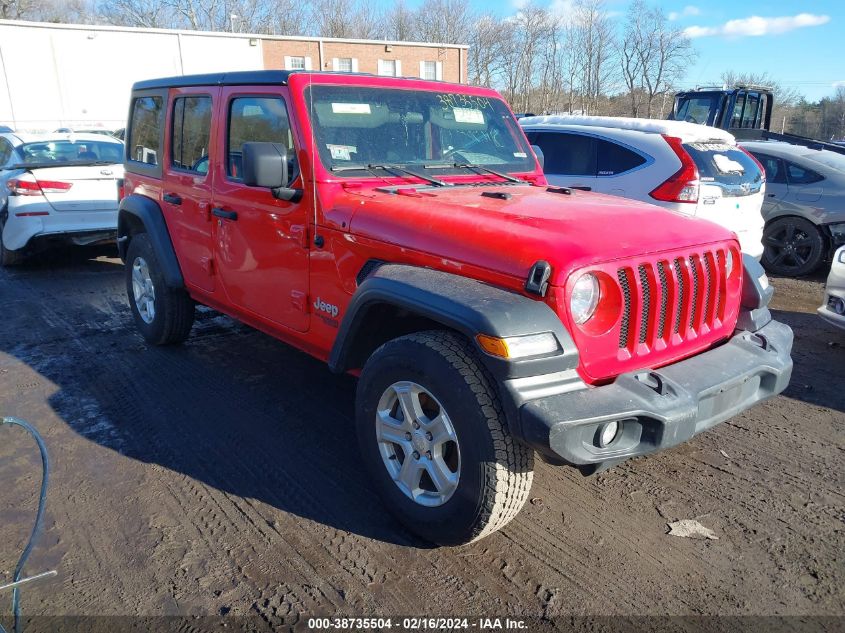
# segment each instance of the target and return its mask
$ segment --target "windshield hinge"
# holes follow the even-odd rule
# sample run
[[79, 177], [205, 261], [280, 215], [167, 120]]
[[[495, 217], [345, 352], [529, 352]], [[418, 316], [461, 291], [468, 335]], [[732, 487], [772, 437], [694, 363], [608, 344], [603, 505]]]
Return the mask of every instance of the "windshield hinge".
[[546, 261], [542, 260], [538, 260], [532, 266], [525, 284], [525, 290], [530, 293], [543, 297], [545, 297], [548, 290], [551, 268], [550, 264]]

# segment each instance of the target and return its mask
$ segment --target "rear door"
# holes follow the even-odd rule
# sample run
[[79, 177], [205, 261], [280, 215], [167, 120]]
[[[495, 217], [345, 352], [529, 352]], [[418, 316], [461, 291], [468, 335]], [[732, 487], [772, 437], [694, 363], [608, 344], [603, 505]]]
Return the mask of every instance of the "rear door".
[[797, 202], [802, 203], [815, 202], [819, 201], [822, 195], [824, 186], [824, 176], [817, 172], [807, 167], [789, 161], [785, 161], [786, 167], [786, 174], [789, 185], [789, 192], [791, 197]]
[[763, 214], [764, 218], [769, 219], [776, 211], [781, 204], [786, 200], [789, 189], [786, 176], [786, 167], [784, 161], [777, 157], [757, 152], [751, 153], [760, 161], [764, 168], [766, 177], [766, 192], [763, 203]]
[[212, 133], [214, 105], [221, 89], [204, 87], [202, 88], [171, 89], [168, 105], [161, 205], [166, 214], [168, 225], [186, 282], [205, 291], [212, 292], [216, 288], [212, 260], [212, 225], [210, 211], [211, 207], [213, 176], [209, 169], [211, 153], [214, 149], [215, 137]]
[[222, 90], [221, 120], [218, 127], [221, 146], [217, 149], [216, 180], [213, 207], [215, 235], [215, 260], [228, 300], [244, 311], [279, 325], [301, 331], [307, 330], [309, 322], [307, 302], [308, 282], [308, 248], [306, 228], [313, 200], [307, 192], [298, 203], [276, 199], [269, 189], [244, 185], [242, 177], [242, 145], [247, 142], [270, 142], [284, 144], [288, 147], [290, 186], [303, 188], [296, 158], [295, 130], [291, 127], [290, 110], [286, 89], [275, 87], [245, 91], [243, 87], [233, 86]]
[[647, 158], [633, 148], [612, 140], [599, 138], [595, 141], [597, 145], [597, 173], [595, 190], [603, 193], [628, 197], [641, 198], [644, 194], [640, 186], [641, 179], [634, 175], [635, 171], [647, 163]]
[[544, 171], [549, 183], [558, 186], [575, 187], [590, 191], [598, 186], [597, 175], [597, 144], [594, 136], [571, 132], [543, 130], [528, 130], [526, 134], [531, 144], [536, 144], [542, 149], [544, 156]]

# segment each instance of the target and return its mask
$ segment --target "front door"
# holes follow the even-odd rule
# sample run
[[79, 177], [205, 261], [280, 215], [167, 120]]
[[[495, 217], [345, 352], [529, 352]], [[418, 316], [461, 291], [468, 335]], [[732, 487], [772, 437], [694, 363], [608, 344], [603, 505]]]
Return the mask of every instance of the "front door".
[[299, 203], [275, 199], [270, 189], [246, 186], [242, 179], [241, 147], [245, 142], [269, 142], [285, 144], [288, 149], [291, 186], [301, 187], [301, 175], [297, 167], [294, 135], [288, 115], [287, 94], [278, 87], [244, 93], [241, 87], [224, 88], [221, 96], [220, 137], [223, 141], [217, 154], [220, 158], [214, 168], [218, 172], [212, 211], [215, 233], [215, 262], [228, 301], [251, 315], [300, 331], [307, 331], [309, 322], [306, 297], [308, 290], [308, 257], [306, 228], [310, 198], [306, 195]]
[[213, 173], [209, 173], [209, 157], [215, 149], [212, 115], [220, 89], [173, 89], [169, 100], [167, 149], [163, 167], [163, 185], [161, 201], [186, 283], [209, 292], [214, 291], [214, 280], [212, 268], [212, 226], [210, 212]]

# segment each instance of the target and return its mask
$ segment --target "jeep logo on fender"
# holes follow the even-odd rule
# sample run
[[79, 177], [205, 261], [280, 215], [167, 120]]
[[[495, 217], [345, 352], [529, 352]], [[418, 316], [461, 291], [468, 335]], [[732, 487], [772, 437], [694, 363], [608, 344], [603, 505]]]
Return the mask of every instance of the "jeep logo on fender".
[[338, 306], [322, 301], [318, 296], [313, 305], [316, 310], [324, 312], [333, 317], [337, 317], [339, 310]]

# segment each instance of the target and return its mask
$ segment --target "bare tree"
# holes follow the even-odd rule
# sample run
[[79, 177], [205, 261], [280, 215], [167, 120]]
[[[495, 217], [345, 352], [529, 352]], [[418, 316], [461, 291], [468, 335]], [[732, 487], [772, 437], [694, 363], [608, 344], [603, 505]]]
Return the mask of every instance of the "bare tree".
[[424, 0], [416, 12], [415, 20], [416, 24], [415, 31], [421, 41], [456, 44], [464, 44], [470, 41], [474, 21], [474, 17], [469, 4], [469, 0]]
[[383, 33], [381, 16], [375, 4], [366, 0], [315, 0], [312, 4], [312, 22], [316, 34], [326, 37], [351, 38], [371, 39], [381, 37]]
[[389, 39], [403, 41], [413, 41], [419, 38], [416, 31], [416, 15], [414, 11], [408, 8], [403, 0], [396, 0], [393, 6], [387, 13], [385, 17], [385, 37]]
[[585, 113], [594, 113], [601, 95], [615, 68], [610, 64], [615, 51], [613, 26], [605, 8], [604, 0], [576, 0], [573, 20], [577, 21], [574, 44], [582, 53], [579, 61], [580, 79], [578, 89], [580, 94], [581, 108]]

